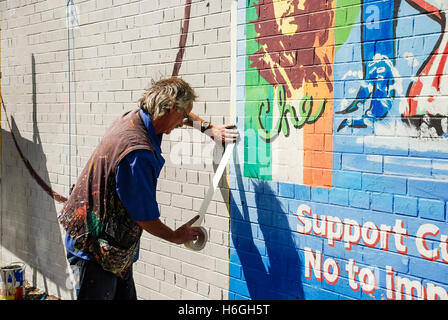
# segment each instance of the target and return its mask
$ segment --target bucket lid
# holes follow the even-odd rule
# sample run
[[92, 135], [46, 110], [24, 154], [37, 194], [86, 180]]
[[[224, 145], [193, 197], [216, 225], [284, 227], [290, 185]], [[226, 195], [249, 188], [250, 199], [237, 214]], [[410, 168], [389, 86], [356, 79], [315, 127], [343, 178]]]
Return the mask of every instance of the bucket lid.
[[2, 267], [0, 267], [0, 270], [5, 270], [5, 271], [9, 270], [13, 270], [24, 269], [25, 268], [25, 264], [21, 262], [13, 262], [12, 264]]

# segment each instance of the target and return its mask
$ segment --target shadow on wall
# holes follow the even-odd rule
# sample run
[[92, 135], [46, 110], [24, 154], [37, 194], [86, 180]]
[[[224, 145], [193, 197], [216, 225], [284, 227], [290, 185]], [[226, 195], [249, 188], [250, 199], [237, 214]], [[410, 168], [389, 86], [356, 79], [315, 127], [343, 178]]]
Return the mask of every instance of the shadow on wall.
[[[269, 183], [261, 180], [252, 182], [250, 186], [244, 185], [239, 164], [235, 160], [236, 176], [236, 190], [231, 190], [230, 199], [230, 226], [231, 236], [229, 278], [230, 299], [250, 298], [256, 300], [270, 299], [279, 300], [303, 299], [304, 295], [301, 277], [303, 267], [296, 248], [293, 234], [288, 223], [287, 210], [275, 195]], [[251, 191], [246, 194], [248, 187]]]
[[[66, 285], [68, 277], [64, 246], [60, 232], [56, 207], [54, 201], [36, 182], [30, 174], [21, 159], [13, 140], [11, 132], [2, 129], [2, 202], [1, 246], [16, 257], [1, 257], [4, 263], [10, 261], [5, 259], [19, 259], [28, 265], [25, 274], [27, 280], [32, 282], [31, 284], [48, 292], [55, 289], [53, 284], [51, 288], [48, 279], [56, 285], [56, 294], [61, 298], [63, 290], [67, 294], [68, 289]], [[33, 141], [28, 140], [22, 136], [18, 128], [14, 117], [10, 117], [12, 131], [24, 156], [30, 163], [39, 176], [48, 184], [50, 179], [46, 165], [47, 159], [43, 150], [37, 123], [38, 106], [36, 92], [35, 59], [32, 55], [32, 101]], [[25, 120], [30, 119], [26, 116]]]

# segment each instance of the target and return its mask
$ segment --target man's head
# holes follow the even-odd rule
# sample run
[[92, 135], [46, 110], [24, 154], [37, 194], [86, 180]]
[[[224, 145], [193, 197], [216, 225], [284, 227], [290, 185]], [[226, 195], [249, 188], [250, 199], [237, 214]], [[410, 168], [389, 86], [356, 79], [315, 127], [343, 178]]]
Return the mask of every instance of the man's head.
[[152, 120], [155, 120], [161, 117], [174, 107], [181, 113], [185, 113], [192, 103], [197, 98], [196, 94], [189, 84], [180, 78], [174, 77], [163, 79], [152, 83], [152, 87], [148, 88], [138, 102], [139, 107], [146, 111], [150, 115]]
[[139, 101], [139, 107], [146, 111], [150, 116], [153, 122], [154, 127], [157, 133], [164, 133], [168, 134], [175, 128], [183, 126], [183, 121], [191, 111], [193, 106], [193, 103], [197, 97], [194, 91], [188, 83], [181, 79], [176, 77], [172, 77], [167, 79], [163, 79], [153, 83], [151, 87], [147, 90]]

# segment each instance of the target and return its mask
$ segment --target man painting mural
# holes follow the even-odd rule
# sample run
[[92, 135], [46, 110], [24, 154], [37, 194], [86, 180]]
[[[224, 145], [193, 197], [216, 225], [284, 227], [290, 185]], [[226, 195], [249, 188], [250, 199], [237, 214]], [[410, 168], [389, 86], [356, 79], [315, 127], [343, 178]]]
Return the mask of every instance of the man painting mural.
[[[334, 48], [334, 33], [333, 35], [335, 1], [288, 0], [282, 1], [271, 0], [253, 4], [257, 10], [258, 18], [253, 22], [257, 36], [255, 40], [260, 46], [259, 50], [249, 56], [251, 67], [257, 69], [261, 77], [274, 87], [274, 100], [279, 101], [279, 96], [284, 90], [287, 108], [280, 116], [280, 124], [276, 128], [284, 130], [290, 125], [286, 119], [288, 113], [291, 122], [295, 129], [302, 129], [295, 133], [301, 137], [289, 137], [289, 131], [283, 131], [291, 144], [291, 139], [300, 139], [299, 143], [293, 147], [303, 150], [303, 159], [299, 156], [297, 161], [302, 161], [303, 173], [296, 182], [312, 186], [331, 187], [332, 150], [333, 74]], [[312, 120], [304, 119], [303, 115], [314, 116]], [[309, 114], [305, 111], [300, 112], [308, 108]], [[305, 99], [307, 103], [303, 104]]]
[[199, 228], [191, 226], [199, 216], [192, 219], [174, 231], [161, 221], [156, 198], [157, 179], [165, 161], [162, 155], [161, 144], [162, 136], [185, 124], [192, 126], [200, 122], [200, 126], [194, 126], [215, 140], [225, 142], [235, 142], [238, 133], [230, 126], [218, 126], [207, 123], [191, 112], [197, 95], [188, 83], [179, 78], [173, 77], [156, 82], [147, 90], [139, 101], [139, 109], [125, 113], [110, 126], [81, 173], [72, 192], [59, 217], [61, 223], [67, 232], [66, 246], [70, 263], [80, 266], [79, 300], [97, 299], [102, 300], [125, 299], [136, 300], [136, 293], [132, 273], [132, 265], [138, 259], [139, 241], [143, 230], [172, 243], [179, 244], [198, 239]]

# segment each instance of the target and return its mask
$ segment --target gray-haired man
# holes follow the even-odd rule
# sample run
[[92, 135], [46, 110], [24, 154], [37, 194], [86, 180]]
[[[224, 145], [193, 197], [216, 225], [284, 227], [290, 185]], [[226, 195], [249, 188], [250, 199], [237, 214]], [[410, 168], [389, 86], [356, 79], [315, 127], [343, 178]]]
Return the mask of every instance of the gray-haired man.
[[78, 295], [78, 300], [93, 299], [137, 299], [132, 273], [132, 265], [138, 258], [140, 237], [144, 230], [158, 237], [176, 244], [180, 244], [197, 239], [199, 232], [199, 227], [192, 227], [198, 216], [192, 219], [174, 231], [161, 221], [156, 196], [157, 179], [165, 161], [160, 148], [163, 134], [168, 134], [174, 129], [186, 124], [192, 126], [194, 122], [199, 123], [198, 129], [207, 134], [213, 139], [224, 142], [235, 141], [238, 135], [233, 126], [214, 126], [204, 121], [191, 112], [197, 95], [188, 83], [177, 77], [156, 81], [144, 94], [139, 101], [139, 109], [125, 113], [110, 126], [81, 173], [72, 192], [59, 217], [61, 223], [67, 232], [66, 243], [68, 258], [71, 264], [80, 266], [80, 277]]

